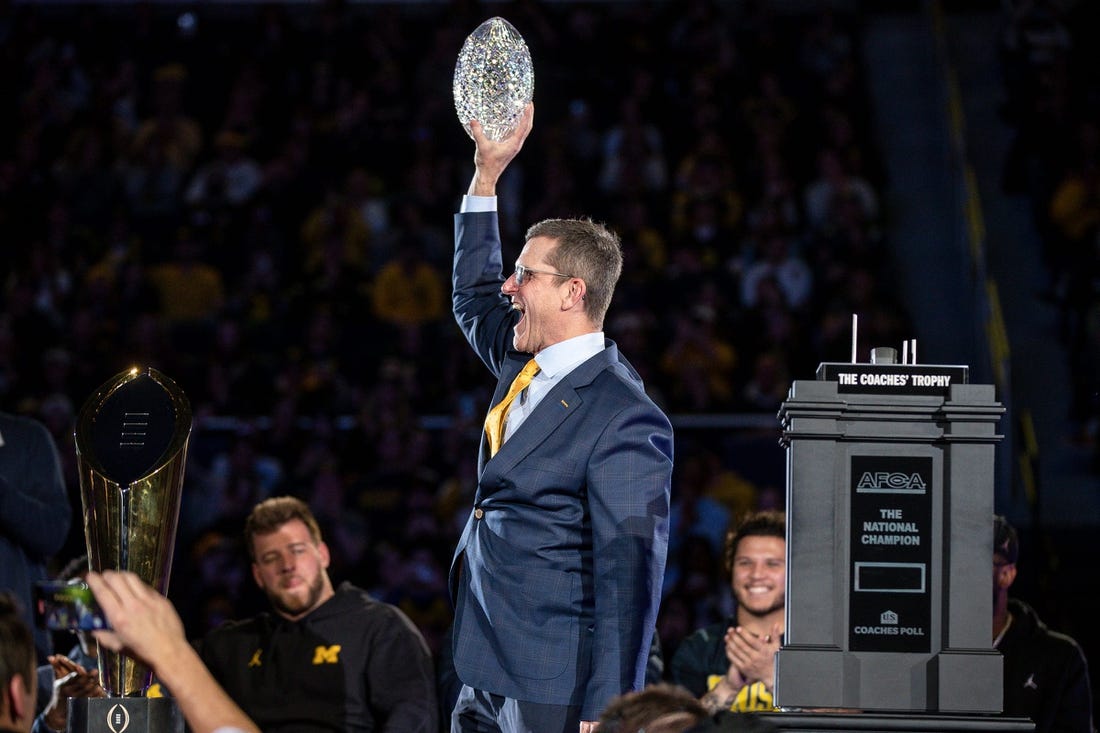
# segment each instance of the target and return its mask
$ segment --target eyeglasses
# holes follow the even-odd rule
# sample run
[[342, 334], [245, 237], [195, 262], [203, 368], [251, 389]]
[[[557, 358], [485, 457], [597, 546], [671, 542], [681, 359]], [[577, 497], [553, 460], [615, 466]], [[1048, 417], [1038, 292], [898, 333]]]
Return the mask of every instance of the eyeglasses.
[[543, 274], [570, 279], [576, 276], [552, 271], [540, 270], [533, 269], [516, 263], [514, 274], [515, 281], [517, 286], [522, 286], [527, 282], [529, 275], [536, 274]]

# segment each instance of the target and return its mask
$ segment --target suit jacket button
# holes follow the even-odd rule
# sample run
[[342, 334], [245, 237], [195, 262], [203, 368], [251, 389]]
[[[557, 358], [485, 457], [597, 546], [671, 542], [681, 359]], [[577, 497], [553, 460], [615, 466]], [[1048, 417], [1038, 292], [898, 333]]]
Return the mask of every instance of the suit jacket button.
[[479, 520], [484, 516], [484, 511], [480, 508], [475, 508], [474, 513], [474, 517]]

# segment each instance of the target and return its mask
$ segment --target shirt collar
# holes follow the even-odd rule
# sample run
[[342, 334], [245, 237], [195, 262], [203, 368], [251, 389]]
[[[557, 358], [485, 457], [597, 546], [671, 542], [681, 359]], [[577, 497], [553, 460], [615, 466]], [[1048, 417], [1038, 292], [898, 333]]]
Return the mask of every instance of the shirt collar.
[[580, 364], [605, 348], [605, 338], [602, 330], [577, 336], [552, 345], [541, 351], [537, 355], [536, 360], [540, 368], [540, 374], [544, 374], [546, 378], [552, 379]]

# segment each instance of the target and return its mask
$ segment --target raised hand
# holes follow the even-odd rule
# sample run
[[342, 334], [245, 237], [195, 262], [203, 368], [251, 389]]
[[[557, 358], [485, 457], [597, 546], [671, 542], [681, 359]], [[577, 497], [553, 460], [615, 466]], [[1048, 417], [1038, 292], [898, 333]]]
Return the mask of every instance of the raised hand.
[[161, 655], [178, 647], [185, 638], [182, 622], [170, 601], [135, 575], [129, 572], [105, 571], [101, 574], [90, 573], [87, 581], [111, 625], [111, 631], [94, 631], [97, 641], [110, 650], [127, 652], [152, 666], [161, 661]]
[[470, 125], [471, 133], [476, 144], [474, 159], [475, 171], [468, 193], [472, 195], [485, 196], [495, 195], [497, 182], [508, 165], [518, 154], [533, 127], [534, 107], [533, 102], [527, 105], [514, 130], [508, 137], [501, 141], [490, 140], [485, 134], [480, 122], [471, 119]]

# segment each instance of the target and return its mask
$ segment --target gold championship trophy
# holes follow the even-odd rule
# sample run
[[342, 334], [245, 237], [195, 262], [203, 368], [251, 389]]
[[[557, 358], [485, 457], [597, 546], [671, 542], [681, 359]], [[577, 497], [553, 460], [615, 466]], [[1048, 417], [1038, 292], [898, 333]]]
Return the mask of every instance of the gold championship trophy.
[[[192, 419], [191, 407], [184, 393], [173, 381], [155, 369], [135, 367], [111, 378], [87, 400], [76, 420], [75, 437], [89, 566], [93, 571], [129, 570], [166, 596], [171, 568]], [[109, 697], [71, 700], [68, 731], [83, 733], [166, 733], [184, 730], [183, 719], [170, 697], [150, 698], [145, 695], [152, 682], [152, 669], [135, 659], [100, 647], [98, 658], [100, 680]]]

